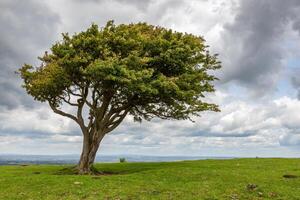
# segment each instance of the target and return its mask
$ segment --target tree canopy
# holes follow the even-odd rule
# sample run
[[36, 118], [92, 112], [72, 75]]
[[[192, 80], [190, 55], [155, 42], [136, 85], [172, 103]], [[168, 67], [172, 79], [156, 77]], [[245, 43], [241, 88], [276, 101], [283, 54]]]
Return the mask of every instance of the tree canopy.
[[[36, 100], [49, 103], [54, 112], [72, 119], [80, 125], [84, 135], [87, 134], [91, 138], [98, 134], [103, 135], [111, 131], [119, 125], [127, 114], [132, 115], [136, 121], [149, 120], [154, 117], [165, 119], [189, 119], [193, 115], [198, 116], [199, 112], [207, 110], [218, 111], [218, 106], [204, 101], [206, 93], [215, 91], [213, 83], [217, 78], [208, 71], [220, 68], [220, 63], [215, 55], [210, 54], [203, 38], [195, 35], [173, 31], [165, 28], [144, 23], [115, 25], [113, 21], [109, 21], [104, 28], [99, 28], [96, 24], [92, 24], [87, 30], [70, 36], [68, 33], [62, 34], [62, 40], [57, 42], [51, 47], [51, 51], [40, 57], [41, 65], [35, 68], [27, 64], [19, 69], [21, 77], [24, 81], [23, 87]], [[68, 113], [62, 110], [63, 103], [78, 109], [76, 114]], [[84, 119], [82, 112], [85, 105], [89, 110], [88, 119]]]

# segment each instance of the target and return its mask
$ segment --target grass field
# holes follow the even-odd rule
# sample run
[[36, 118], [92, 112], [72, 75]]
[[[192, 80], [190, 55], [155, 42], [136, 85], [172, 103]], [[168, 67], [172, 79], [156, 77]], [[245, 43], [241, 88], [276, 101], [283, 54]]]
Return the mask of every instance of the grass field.
[[63, 200], [68, 199], [110, 199], [114, 200], [127, 199], [176, 199], [181, 200], [204, 199], [208, 200], [219, 199], [240, 200], [249, 199], [285, 199], [287, 200], [300, 199], [300, 159], [235, 159], [231, 160], [209, 160], [174, 162], [148, 163], [115, 163], [97, 164], [96, 167], [107, 175], [93, 176], [88, 176], [70, 175], [62, 173], [61, 170], [69, 166], [47, 165], [13, 166], [0, 166], [0, 199], [6, 200], [15, 199], [30, 199], [34, 200], [39, 199]]

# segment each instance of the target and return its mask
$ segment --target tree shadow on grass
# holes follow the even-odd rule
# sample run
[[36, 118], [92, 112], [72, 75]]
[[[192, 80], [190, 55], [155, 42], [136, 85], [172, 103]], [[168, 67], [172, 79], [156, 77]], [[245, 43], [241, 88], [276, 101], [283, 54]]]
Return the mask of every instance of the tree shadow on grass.
[[[138, 173], [151, 170], [161, 170], [175, 166], [173, 165], [179, 166], [184, 163], [178, 162], [173, 163], [167, 162], [153, 163], [148, 163], [144, 162], [146, 163], [112, 163], [114, 164], [108, 163], [97, 163], [93, 166], [91, 175], [96, 176], [118, 175], [122, 175]], [[59, 170], [54, 173], [56, 175], [78, 175], [78, 171], [76, 167], [77, 166], [68, 166], [70, 167], [65, 167]]]

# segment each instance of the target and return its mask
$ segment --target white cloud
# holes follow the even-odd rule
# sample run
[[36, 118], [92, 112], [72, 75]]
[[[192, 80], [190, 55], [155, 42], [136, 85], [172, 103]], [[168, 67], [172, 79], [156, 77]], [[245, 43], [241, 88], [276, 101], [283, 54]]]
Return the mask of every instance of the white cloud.
[[0, 134], [12, 134], [15, 132], [18, 134], [26, 133], [27, 134], [34, 134], [39, 135], [37, 134], [69, 133], [75, 130], [72, 127], [77, 125], [67, 118], [60, 117], [53, 113], [51, 109], [45, 106], [39, 107], [30, 109], [25, 107], [18, 107], [14, 109], [10, 110], [2, 107], [0, 114]]
[[[134, 145], [145, 146], [150, 145], [162, 148], [166, 145], [180, 145], [184, 146], [188, 144], [200, 145], [204, 147], [246, 146], [275, 147], [282, 145], [289, 145], [288, 141], [284, 143], [282, 141], [286, 135], [299, 134], [293, 130], [299, 130], [300, 118], [296, 116], [299, 109], [300, 103], [297, 99], [293, 99], [288, 97], [283, 97], [266, 103], [258, 105], [253, 103], [232, 99], [230, 103], [225, 104], [221, 104], [221, 108], [222, 112], [218, 113], [205, 113], [199, 118], [195, 118], [196, 122], [192, 123], [188, 121], [177, 121], [155, 120], [152, 122], [144, 122], [141, 124], [132, 123], [129, 118], [111, 135], [108, 143], [118, 143], [121, 145]], [[219, 95], [222, 99], [224, 95], [219, 92]]]
[[[300, 126], [300, 117], [298, 117], [298, 110], [300, 110], [300, 101], [289, 97], [282, 97], [262, 104], [250, 103], [246, 101], [239, 100], [220, 91], [212, 98], [219, 102], [222, 112], [216, 113], [209, 112], [205, 113], [199, 118], [195, 118], [195, 123], [188, 121], [163, 120], [155, 119], [150, 122], [134, 123], [131, 117], [127, 117], [122, 125], [104, 139], [103, 148], [107, 149], [113, 146], [121, 151], [123, 148], [128, 149], [140, 149], [147, 148], [159, 149], [158, 152], [167, 152], [180, 154], [181, 151], [192, 151], [192, 149], [211, 148], [220, 148], [259, 147], [264, 148], [286, 146], [294, 146], [299, 144]], [[70, 134], [78, 125], [63, 117], [59, 117], [49, 109], [44, 107], [38, 108], [34, 110], [28, 110], [21, 107], [11, 111], [5, 111], [0, 114], [1, 119], [0, 128], [2, 130], [1, 143], [2, 146], [11, 146], [11, 140], [15, 146], [21, 140], [29, 142], [31, 140], [47, 141], [49, 144], [68, 143], [78, 146], [81, 142], [82, 138], [78, 129], [76, 134]], [[21, 131], [27, 132], [22, 136]], [[10, 134], [5, 134], [7, 129]]]
[[60, 142], [64, 143], [66, 142], [77, 143], [81, 143], [82, 141], [82, 136], [75, 136], [55, 134], [56, 135], [51, 136], [50, 139], [51, 141], [56, 142]]
[[[289, 44], [299, 40], [299, 35], [294, 31], [299, 29], [298, 25], [299, 19], [295, 13], [298, 2], [294, 1], [285, 2], [277, 1], [251, 1], [225, 0], [207, 1], [151, 0], [147, 1], [105, 0], [76, 1], [68, 0], [52, 0], [43, 2], [31, 1], [23, 8], [14, 6], [15, 1], [5, 1], [5, 11], [0, 14], [0, 22], [6, 27], [0, 43], [5, 44], [2, 56], [5, 68], [0, 75], [2, 91], [9, 91], [0, 99], [0, 152], [19, 152], [25, 151], [35, 153], [51, 151], [55, 153], [60, 152], [64, 153], [80, 151], [81, 134], [76, 123], [55, 114], [45, 105], [28, 107], [33, 101], [27, 100], [26, 107], [20, 106], [25, 99], [19, 91], [15, 78], [7, 80], [7, 73], [12, 73], [17, 67], [9, 67], [24, 61], [31, 61], [50, 43], [60, 38], [57, 32], [78, 32], [84, 30], [93, 22], [103, 26], [108, 20], [113, 19], [118, 23], [125, 23], [142, 21], [171, 28], [180, 31], [203, 35], [213, 52], [218, 52], [223, 63], [223, 70], [218, 74], [221, 79], [218, 83], [218, 91], [210, 97], [211, 101], [220, 104], [221, 113], [203, 113], [201, 118], [196, 118], [196, 123], [181, 121], [154, 120], [151, 122], [133, 123], [131, 118], [127, 117], [124, 123], [113, 133], [105, 138], [100, 152], [114, 153], [197, 154], [204, 152], [208, 155], [223, 155], [227, 153], [233, 155], [247, 155], [251, 149], [255, 152], [270, 151], [264, 155], [291, 155], [296, 151], [283, 150], [287, 147], [291, 148], [300, 144], [300, 118], [297, 111], [300, 110], [300, 104], [298, 100], [290, 96], [280, 96], [275, 98], [270, 91], [277, 87], [278, 81], [283, 75], [282, 71], [289, 58], [299, 54], [299, 48]], [[44, 16], [39, 18], [44, 25], [39, 28], [36, 36], [36, 21], [38, 16]], [[256, 94], [255, 99], [250, 99], [248, 94]], [[259, 98], [265, 94], [270, 95], [266, 98]]]

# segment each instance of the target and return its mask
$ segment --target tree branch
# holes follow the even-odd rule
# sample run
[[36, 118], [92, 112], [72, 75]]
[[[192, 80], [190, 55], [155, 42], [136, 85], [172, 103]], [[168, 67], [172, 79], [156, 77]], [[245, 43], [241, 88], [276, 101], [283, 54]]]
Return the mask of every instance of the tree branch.
[[79, 104], [74, 103], [70, 102], [70, 97], [69, 93], [67, 93], [68, 95], [68, 100], [64, 98], [66, 97], [61, 96], [57, 96], [64, 101], [66, 103], [72, 106], [78, 106]]
[[78, 97], [82, 97], [82, 95], [80, 94], [75, 93], [69, 88], [68, 87], [66, 92]]
[[73, 120], [78, 123], [78, 119], [73, 115], [65, 112], [58, 109], [52, 104], [49, 102], [49, 104], [51, 108], [55, 113], [69, 118]]
[[114, 130], [123, 120], [126, 116], [129, 111], [129, 108], [128, 108], [123, 112], [125, 113], [121, 114], [119, 118], [115, 121], [110, 124], [107, 124], [107, 128], [104, 130], [104, 134], [106, 134]]
[[85, 133], [87, 128], [85, 125], [84, 120], [82, 116], [82, 112], [84, 104], [86, 101], [86, 99], [88, 95], [89, 84], [87, 84], [85, 88], [82, 88], [82, 98], [77, 100], [78, 101], [78, 105], [77, 114], [78, 123], [80, 126], [83, 132]]
[[95, 115], [95, 120], [97, 125], [97, 129], [99, 129], [101, 125], [100, 123], [102, 123], [104, 118], [105, 118], [105, 113], [106, 113], [108, 108], [110, 104], [110, 102], [113, 96], [113, 93], [111, 92], [107, 92], [107, 93], [103, 95], [103, 102], [101, 106], [97, 109], [94, 111], [96, 112]]

